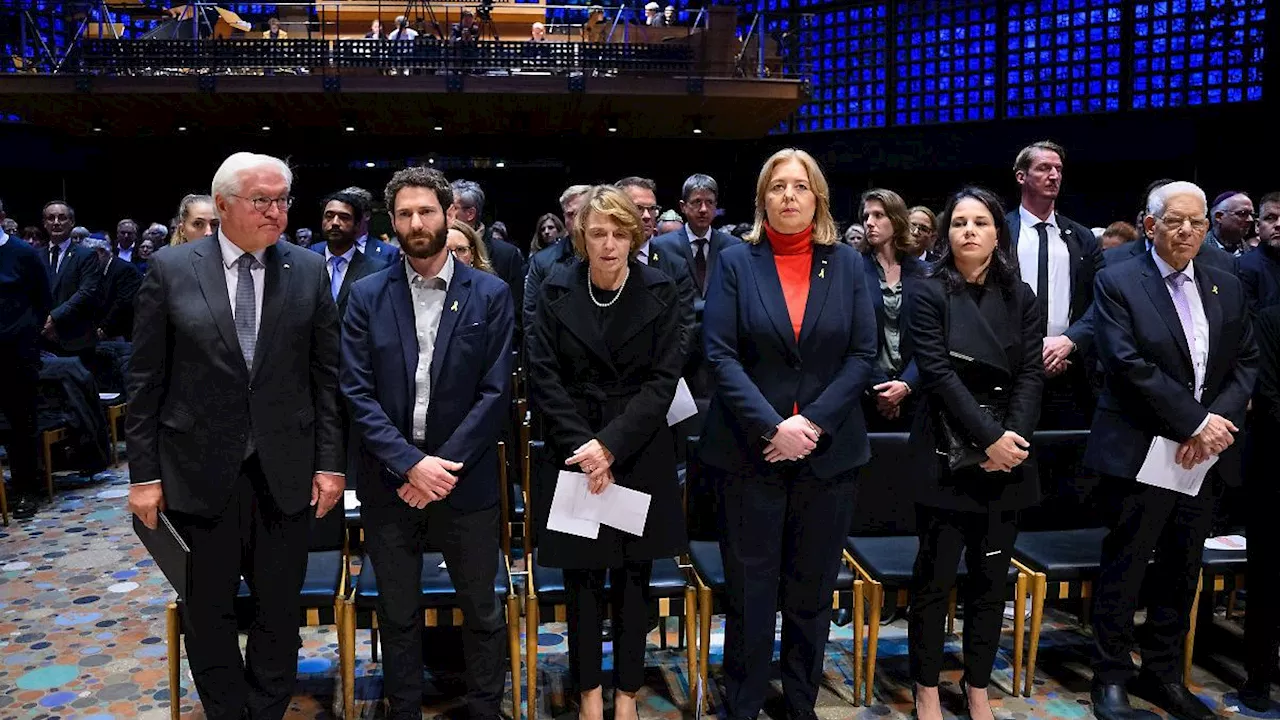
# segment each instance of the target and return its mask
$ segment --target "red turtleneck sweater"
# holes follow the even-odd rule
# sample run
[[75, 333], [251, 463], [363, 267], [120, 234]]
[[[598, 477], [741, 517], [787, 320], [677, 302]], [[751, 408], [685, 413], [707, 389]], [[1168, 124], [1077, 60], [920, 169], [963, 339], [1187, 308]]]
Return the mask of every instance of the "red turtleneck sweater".
[[795, 335], [798, 343], [803, 322], [810, 285], [813, 251], [811, 240], [812, 226], [796, 234], [783, 234], [776, 231], [766, 223], [764, 228], [774, 255], [775, 262], [788, 312]]

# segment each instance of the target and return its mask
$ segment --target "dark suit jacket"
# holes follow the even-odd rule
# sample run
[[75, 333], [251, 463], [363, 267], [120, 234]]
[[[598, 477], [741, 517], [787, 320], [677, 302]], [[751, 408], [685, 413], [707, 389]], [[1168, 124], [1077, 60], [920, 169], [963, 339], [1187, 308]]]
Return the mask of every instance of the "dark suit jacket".
[[[679, 230], [657, 236], [651, 241], [651, 245], [656, 246], [668, 253], [676, 252], [684, 255], [692, 277], [695, 266], [695, 258], [686, 227]], [[721, 252], [728, 248], [743, 243], [738, 238], [717, 230], [713, 230], [707, 249], [707, 287], [705, 291], [697, 288], [700, 299], [705, 297], [712, 284], [711, 277]]]
[[[1237, 274], [1238, 264], [1238, 259], [1205, 241], [1195, 259], [1197, 265], [1209, 266], [1233, 275]], [[1104, 264], [1108, 267], [1136, 258], [1144, 257], [1149, 254], [1150, 247], [1145, 239], [1141, 238], [1104, 251]]]
[[649, 267], [657, 268], [674, 281], [677, 290], [679, 319], [678, 324], [681, 340], [682, 367], [687, 360], [694, 346], [695, 339], [700, 340], [700, 324], [695, 321], [695, 299], [699, 295], [690, 269], [683, 255], [666, 251], [653, 246], [651, 240], [648, 261]]
[[861, 256], [847, 245], [814, 246], [809, 292], [799, 342], [793, 331], [771, 248], [766, 240], [754, 245], [742, 244], [724, 250], [712, 279], [704, 317], [705, 351], [716, 385], [702, 439], [700, 460], [729, 472], [753, 469], [763, 475], [774, 472], [763, 458], [764, 435], [799, 408], [799, 413], [823, 429], [823, 439], [808, 461], [819, 478], [837, 477], [867, 462], [870, 452], [860, 400], [870, 380], [877, 347], [871, 294]]
[[58, 337], [54, 349], [61, 354], [75, 354], [95, 347], [97, 340], [95, 322], [97, 318], [102, 297], [101, 291], [102, 275], [99, 262], [94, 252], [74, 244], [68, 243], [66, 253], [55, 273], [48, 263], [49, 257], [47, 249], [40, 252], [50, 275], [54, 306], [51, 314]]
[[[941, 413], [978, 448], [986, 448], [1010, 429], [1030, 441], [1039, 419], [1044, 379], [1042, 348], [1045, 329], [1034, 292], [1020, 279], [1010, 290], [989, 286], [977, 300], [968, 288], [949, 294], [940, 278], [929, 278], [917, 282], [911, 294], [906, 352], [920, 368], [922, 401], [912, 426], [913, 457], [920, 462], [914, 474], [920, 484], [917, 501], [930, 506], [973, 512], [1021, 509], [1035, 504], [1039, 498], [1038, 475], [1034, 456], [1009, 473], [989, 473], [979, 468], [967, 468], [952, 474], [935, 451], [945, 446], [937, 422]], [[979, 406], [995, 404], [1008, 409], [1002, 425]]]
[[497, 276], [507, 283], [510, 291], [514, 307], [516, 303], [522, 302], [524, 297], [524, 286], [527, 268], [523, 254], [516, 246], [500, 238], [495, 238], [492, 233], [486, 231], [485, 239], [491, 263]]
[[[1206, 264], [1192, 263], [1209, 328], [1209, 353], [1201, 401], [1194, 399], [1194, 375], [1190, 353], [1173, 301], [1150, 254], [1100, 272], [1096, 286], [1099, 359], [1105, 374], [1105, 386], [1097, 407], [1084, 459], [1087, 466], [1107, 475], [1133, 479], [1141, 467], [1153, 437], [1162, 436], [1181, 443], [1189, 439], [1209, 411], [1221, 415], [1243, 428], [1245, 411], [1257, 374], [1258, 350], [1251, 333], [1249, 315], [1242, 286], [1236, 278]], [[1224, 455], [1218, 469], [1235, 453], [1235, 444]], [[1224, 469], [1220, 473], [1229, 482], [1239, 476]]]
[[527, 273], [522, 288], [522, 309], [523, 325], [528, 328], [533, 326], [536, 307], [540, 297], [541, 287], [545, 279], [557, 265], [571, 263], [576, 258], [570, 237], [563, 237], [531, 256], [529, 260]]
[[132, 354], [127, 382], [131, 401], [126, 430], [133, 482], [162, 479], [166, 503], [170, 509], [207, 517], [220, 515], [237, 480], [250, 432], [274, 501], [287, 513], [301, 512], [309, 505], [313, 473], [345, 471], [344, 435], [337, 405], [338, 322], [323, 258], [289, 243], [276, 243], [265, 250], [263, 304], [252, 368], [246, 367], [234, 324], [218, 236], [209, 236], [186, 244], [166, 247], [153, 255], [136, 298]]
[[[925, 263], [913, 256], [905, 256], [900, 259], [903, 297], [899, 320], [900, 344], [908, 329], [907, 296], [924, 277], [926, 269]], [[884, 338], [885, 313], [883, 296], [879, 287], [880, 278], [877, 261], [873, 253], [864, 253], [862, 257], [867, 284], [875, 313], [877, 328], [877, 351]], [[874, 360], [872, 364], [872, 377], [868, 388], [893, 379], [900, 379], [915, 391], [919, 389], [920, 378], [917, 363], [907, 359], [904, 353], [903, 358], [906, 363], [900, 376], [892, 379], [878, 367]]]
[[509, 408], [513, 311], [507, 286], [498, 278], [456, 262], [446, 294], [429, 372], [431, 397], [428, 408], [424, 447], [414, 446], [412, 420], [419, 353], [414, 312], [405, 263], [398, 262], [354, 284], [343, 325], [341, 387], [348, 400], [353, 424], [360, 437], [361, 451], [358, 491], [362, 502], [401, 502], [395, 495], [408, 471], [428, 454], [464, 464], [457, 484], [445, 501], [456, 510], [473, 511], [493, 506], [498, 500], [498, 461], [496, 445]]
[[110, 338], [122, 337], [126, 340], [131, 340], [133, 328], [134, 310], [134, 299], [142, 280], [142, 274], [134, 264], [113, 257], [109, 263], [103, 279], [103, 304], [97, 326], [102, 329], [105, 337]]
[[15, 360], [25, 363], [38, 363], [40, 355], [40, 333], [52, 307], [52, 296], [47, 265], [40, 260], [40, 253], [18, 237], [10, 235], [5, 244], [0, 247], [0, 359], [7, 363]]
[[[1076, 344], [1076, 354], [1085, 355], [1091, 351], [1094, 341], [1094, 325], [1092, 308], [1094, 293], [1094, 282], [1096, 275], [1105, 265], [1101, 246], [1090, 229], [1056, 212], [1056, 221], [1060, 229], [1060, 235], [1068, 248], [1070, 260], [1071, 296], [1070, 325], [1064, 334]], [[1012, 253], [1016, 259], [1021, 232], [1021, 220], [1018, 209], [1005, 215], [1012, 246]]]
[[1263, 245], [1239, 258], [1238, 263], [1238, 276], [1243, 285], [1251, 311], [1255, 314], [1268, 307], [1280, 304], [1280, 250]]
[[[357, 281], [387, 266], [386, 262], [379, 258], [371, 257], [357, 250], [346, 269], [336, 302], [340, 325], [345, 315], [351, 287]], [[311, 245], [311, 250], [324, 257], [327, 243], [322, 242]]]

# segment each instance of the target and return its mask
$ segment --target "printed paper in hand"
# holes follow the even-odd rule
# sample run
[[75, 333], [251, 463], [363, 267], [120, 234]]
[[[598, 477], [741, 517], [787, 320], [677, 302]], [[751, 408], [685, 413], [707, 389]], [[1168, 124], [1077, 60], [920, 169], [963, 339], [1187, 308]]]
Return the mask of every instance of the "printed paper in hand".
[[1240, 535], [1229, 535], [1224, 536], [1209, 538], [1205, 540], [1204, 546], [1206, 550], [1225, 551], [1245, 551], [1247, 548], [1247, 541], [1245, 537]]
[[558, 477], [547, 521], [547, 529], [590, 539], [598, 539], [600, 522], [580, 519], [574, 515], [574, 505], [576, 496], [587, 489], [587, 476], [581, 473], [561, 471]]
[[651, 499], [651, 495], [611, 483], [601, 494], [591, 494], [586, 485], [577, 490], [577, 494], [574, 500], [574, 516], [579, 519], [607, 525], [636, 536], [642, 536]]
[[343, 504], [345, 509], [355, 509], [360, 508], [361, 504], [357, 496], [357, 491], [349, 489], [344, 491], [344, 500]]
[[697, 407], [688, 385], [684, 378], [680, 378], [671, 404], [666, 415], [668, 426], [673, 426], [697, 414]]
[[1183, 469], [1175, 460], [1180, 443], [1157, 435], [1152, 442], [1144, 462], [1137, 475], [1137, 481], [1147, 485], [1171, 490], [1191, 496], [1198, 494], [1206, 474], [1218, 462], [1219, 456], [1213, 455], [1209, 459], [1190, 470]]

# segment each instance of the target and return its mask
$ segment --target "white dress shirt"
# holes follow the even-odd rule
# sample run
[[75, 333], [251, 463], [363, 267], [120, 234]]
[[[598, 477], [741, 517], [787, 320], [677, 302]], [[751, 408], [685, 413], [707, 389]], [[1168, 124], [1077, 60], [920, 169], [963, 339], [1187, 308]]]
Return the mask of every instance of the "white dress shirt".
[[7, 233], [2, 229], [0, 229], [0, 247], [3, 247], [8, 241], [9, 237]]
[[420, 445], [425, 442], [426, 422], [431, 393], [430, 372], [437, 335], [449, 284], [454, 274], [454, 259], [452, 253], [446, 253], [446, 260], [438, 275], [432, 278], [424, 278], [412, 267], [406, 255], [404, 259], [413, 307], [418, 348], [418, 361], [414, 379], [415, 389], [412, 421], [413, 441]]
[[129, 248], [118, 248], [117, 257], [126, 262], [132, 262], [132, 258], [134, 247], [130, 246]]
[[[1071, 298], [1070, 255], [1069, 248], [1061, 236], [1061, 230], [1056, 220], [1056, 212], [1046, 218], [1049, 250], [1047, 337], [1061, 336], [1070, 326]], [[1027, 283], [1039, 298], [1043, 290], [1038, 285], [1040, 235], [1035, 226], [1042, 221], [1020, 205], [1020, 232], [1018, 240], [1017, 255], [1023, 281]]]
[[696, 235], [690, 226], [686, 222], [685, 229], [686, 233], [694, 257], [696, 257], [698, 249], [696, 242], [699, 239], [705, 240], [704, 252], [709, 261], [710, 244], [712, 233], [712, 229], [708, 228], [705, 234], [701, 236]]
[[[218, 235], [229, 299], [234, 321], [236, 291], [238, 287], [238, 277], [239, 269], [235, 264], [245, 252], [231, 242], [220, 229]], [[254, 331], [256, 336], [259, 332], [264, 294], [265, 268], [263, 261], [265, 250], [260, 250], [252, 254], [259, 261], [250, 271], [254, 282], [255, 306]]]
[[[339, 257], [344, 258], [345, 262], [339, 264], [339, 266], [336, 270], [337, 277], [337, 283], [340, 288], [344, 281], [346, 273], [354, 256], [357, 251], [354, 245]], [[326, 242], [324, 253], [329, 277], [332, 284], [334, 280], [335, 269], [331, 259], [335, 257], [331, 252]]]
[[[1182, 290], [1188, 302], [1193, 326], [1193, 341], [1190, 348], [1194, 377], [1194, 396], [1197, 401], [1201, 400], [1207, 369], [1207, 360], [1209, 352], [1209, 331], [1207, 318], [1194, 274], [1193, 261], [1188, 261], [1187, 267], [1180, 272], [1189, 279], [1182, 286]], [[1162, 280], [1172, 300], [1174, 291], [1170, 283], [1166, 278], [1177, 271], [1169, 265], [1153, 250], [1151, 254], [1156, 264]], [[1203, 422], [1194, 434], [1198, 434], [1203, 427]]]
[[357, 238], [355, 242], [356, 248], [363, 254], [365, 251], [366, 244], [368, 239], [368, 235], [366, 234]]

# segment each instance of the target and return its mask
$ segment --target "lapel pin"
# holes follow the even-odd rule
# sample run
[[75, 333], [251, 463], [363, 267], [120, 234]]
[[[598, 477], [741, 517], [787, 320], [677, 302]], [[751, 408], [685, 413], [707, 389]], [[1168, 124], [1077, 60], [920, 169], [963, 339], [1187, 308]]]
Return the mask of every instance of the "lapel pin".
[[825, 278], [825, 268], [821, 268], [819, 274], [819, 278]]
[[283, 266], [284, 269], [290, 269], [290, 265], [287, 263], [286, 262]]
[[450, 309], [453, 312], [458, 312], [459, 307], [458, 302], [459, 301], [455, 300], [452, 305]]
[[1218, 286], [1214, 285], [1211, 289], [1211, 292], [1216, 295], [1218, 294]]

